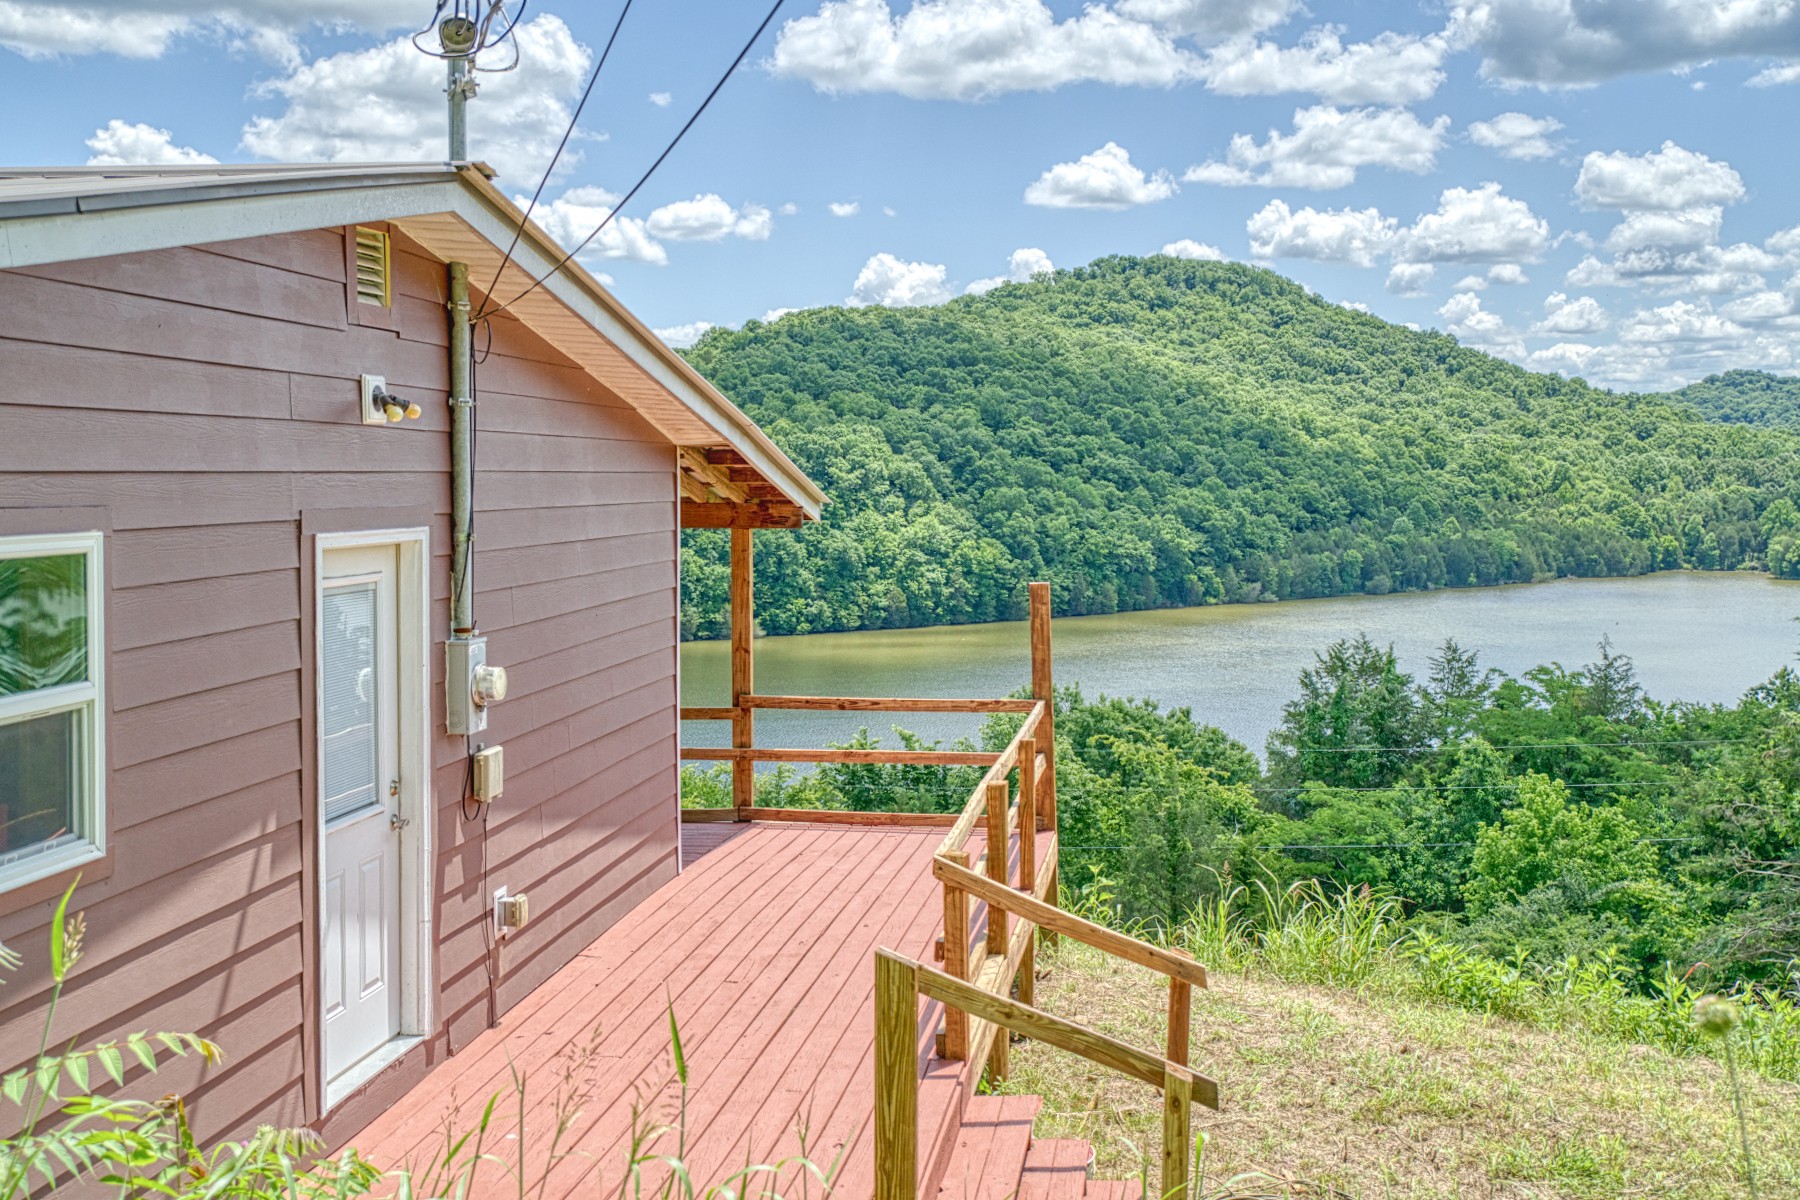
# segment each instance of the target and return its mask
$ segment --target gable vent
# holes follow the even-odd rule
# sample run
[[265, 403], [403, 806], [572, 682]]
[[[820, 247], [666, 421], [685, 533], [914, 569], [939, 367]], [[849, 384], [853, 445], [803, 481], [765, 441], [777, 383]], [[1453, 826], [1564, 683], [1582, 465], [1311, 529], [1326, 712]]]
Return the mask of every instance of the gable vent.
[[389, 239], [385, 232], [361, 227], [354, 229], [355, 238], [356, 290], [358, 302], [386, 307], [391, 304], [391, 267]]

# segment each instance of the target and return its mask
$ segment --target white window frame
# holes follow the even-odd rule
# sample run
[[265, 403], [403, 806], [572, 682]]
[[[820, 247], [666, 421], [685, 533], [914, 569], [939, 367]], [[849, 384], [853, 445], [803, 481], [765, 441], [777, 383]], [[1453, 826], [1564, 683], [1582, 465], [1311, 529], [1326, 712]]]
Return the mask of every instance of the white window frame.
[[0, 537], [0, 560], [83, 554], [86, 564], [88, 680], [0, 698], [0, 724], [69, 711], [87, 710], [84, 774], [86, 806], [79, 814], [86, 826], [83, 840], [0, 867], [0, 891], [12, 890], [106, 857], [107, 847], [105, 689], [105, 662], [103, 532], [95, 530], [81, 533]]

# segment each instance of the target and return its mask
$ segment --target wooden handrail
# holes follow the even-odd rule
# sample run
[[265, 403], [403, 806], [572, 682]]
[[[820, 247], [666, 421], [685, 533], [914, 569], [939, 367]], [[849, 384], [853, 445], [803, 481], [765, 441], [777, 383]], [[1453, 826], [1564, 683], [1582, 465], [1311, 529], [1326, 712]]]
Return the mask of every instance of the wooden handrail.
[[934, 858], [933, 874], [944, 883], [1031, 922], [1046, 931], [1057, 933], [1202, 989], [1208, 985], [1206, 967], [1182, 955], [1162, 949], [1074, 915], [1016, 889], [995, 883], [989, 878], [956, 864], [941, 854]]
[[1038, 1040], [1157, 1087], [1164, 1092], [1164, 1147], [1160, 1195], [1185, 1199], [1188, 1195], [1192, 1103], [1218, 1108], [1218, 1083], [1178, 1063], [1160, 1058], [1075, 1023], [987, 991], [883, 948], [876, 951], [875, 1139], [877, 1200], [917, 1200], [918, 1079], [915, 1046], [919, 996], [926, 996], [1006, 1030]]
[[877, 748], [730, 748], [682, 747], [679, 756], [685, 761], [780, 762], [904, 764], [954, 766], [990, 766], [1000, 757], [992, 752], [881, 749]]
[[727, 721], [736, 719], [737, 709], [727, 706], [725, 707], [683, 707], [679, 709], [679, 719], [683, 721]]
[[987, 811], [987, 789], [993, 783], [1004, 782], [1006, 775], [1018, 764], [1021, 743], [1035, 739], [1035, 732], [1045, 719], [1047, 710], [1045, 701], [1033, 701], [1028, 715], [1010, 743], [993, 761], [988, 771], [973, 790], [961, 813], [940, 847], [938, 853], [962, 848]]
[[745, 705], [752, 708], [809, 711], [849, 711], [947, 713], [1030, 713], [1036, 702], [1030, 699], [904, 698], [790, 696], [774, 695], [748, 695], [742, 698]]

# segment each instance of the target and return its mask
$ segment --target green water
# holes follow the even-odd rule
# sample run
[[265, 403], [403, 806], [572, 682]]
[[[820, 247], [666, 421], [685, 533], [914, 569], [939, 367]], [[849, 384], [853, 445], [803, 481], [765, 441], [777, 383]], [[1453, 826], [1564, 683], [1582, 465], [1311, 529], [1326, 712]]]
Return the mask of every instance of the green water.
[[[1395, 647], [1404, 668], [1423, 678], [1432, 652], [1448, 636], [1480, 652], [1483, 664], [1514, 673], [1553, 659], [1572, 667], [1591, 660], [1603, 634], [1633, 659], [1647, 693], [1661, 700], [1729, 702], [1791, 660], [1800, 646], [1800, 585], [1756, 574], [1672, 572], [1628, 579], [1564, 580], [1545, 584], [1174, 610], [1055, 620], [1053, 630], [1056, 682], [1079, 682], [1086, 693], [1153, 697], [1169, 705], [1181, 705], [1259, 751], [1317, 648], [1360, 632]], [[1000, 624], [759, 639], [756, 645], [757, 690], [766, 694], [910, 696], [1001, 696], [1028, 681], [1026, 624]], [[850, 737], [861, 724], [885, 735], [892, 717], [763, 711], [756, 716], [759, 746], [821, 746]], [[684, 705], [728, 704], [729, 662], [725, 643], [688, 643], [682, 650]], [[972, 733], [980, 718], [911, 714], [897, 719], [914, 732], [945, 739]], [[724, 723], [689, 722], [683, 736], [689, 745], [726, 745]]]

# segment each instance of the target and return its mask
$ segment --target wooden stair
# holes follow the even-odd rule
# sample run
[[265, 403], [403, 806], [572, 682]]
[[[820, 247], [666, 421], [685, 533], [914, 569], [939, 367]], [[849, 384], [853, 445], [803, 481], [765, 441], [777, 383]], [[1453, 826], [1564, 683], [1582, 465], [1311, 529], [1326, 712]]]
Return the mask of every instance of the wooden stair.
[[1137, 1182], [1089, 1180], [1088, 1171], [1093, 1152], [1086, 1141], [1070, 1139], [1037, 1139], [1032, 1136], [1032, 1123], [1041, 1107], [1041, 1098], [1029, 1095], [976, 1095], [969, 1098], [936, 1193], [936, 1200], [1141, 1200]]

